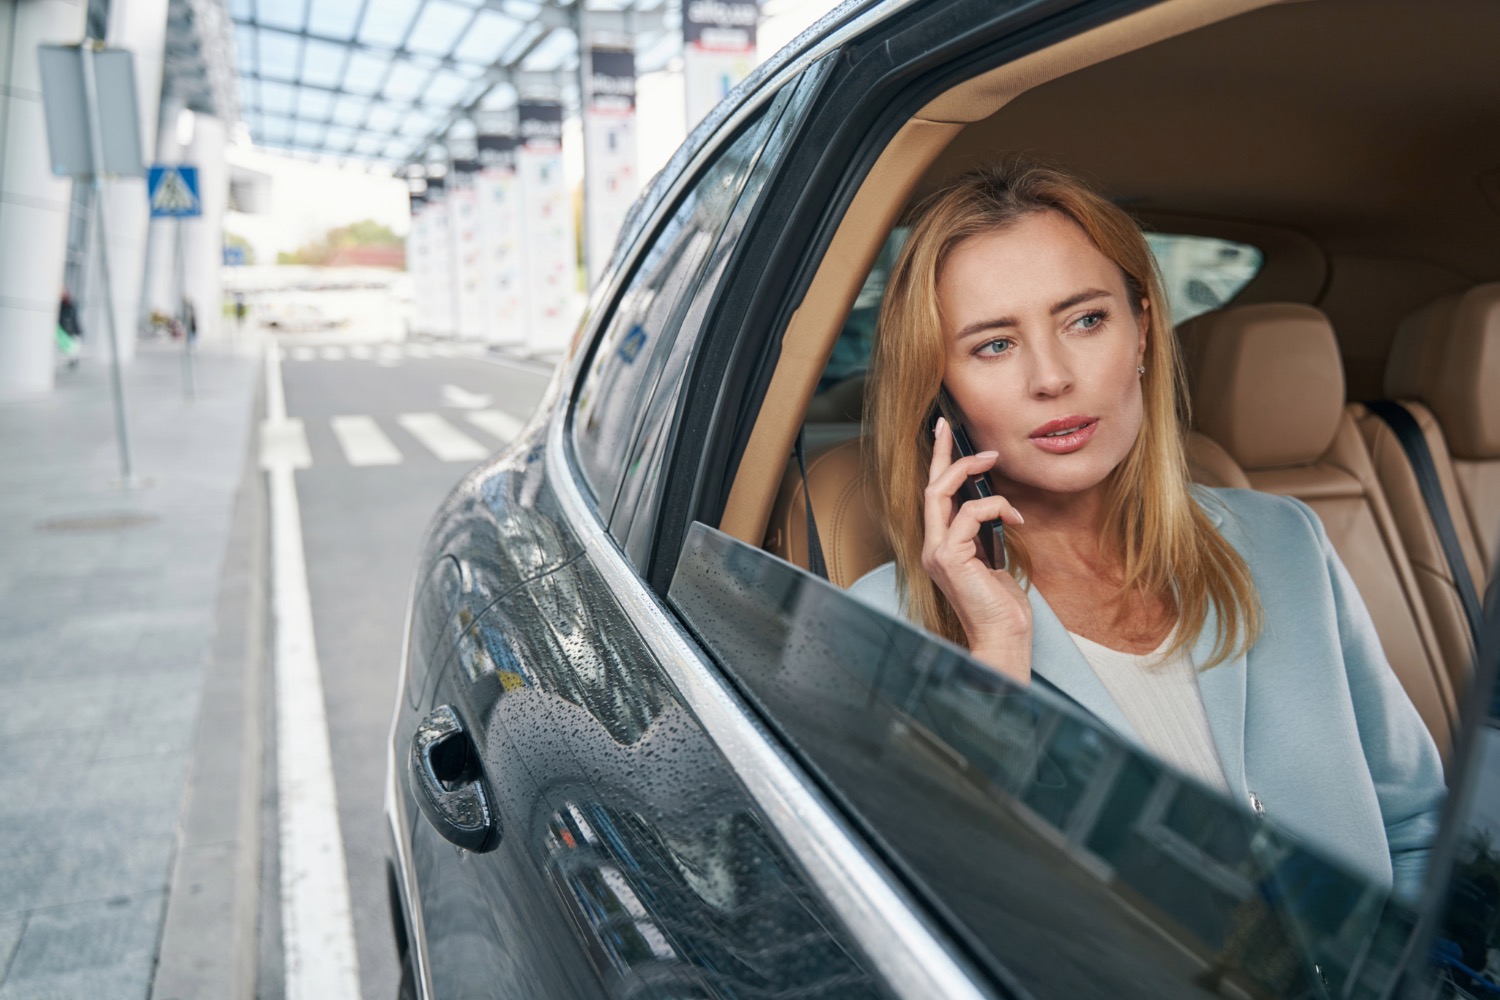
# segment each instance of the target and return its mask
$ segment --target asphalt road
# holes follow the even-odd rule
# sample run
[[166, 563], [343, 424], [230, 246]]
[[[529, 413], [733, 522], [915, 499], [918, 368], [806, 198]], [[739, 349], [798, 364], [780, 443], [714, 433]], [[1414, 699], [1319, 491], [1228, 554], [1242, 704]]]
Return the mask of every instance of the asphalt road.
[[284, 355], [282, 370], [288, 415], [304, 422], [313, 465], [295, 473], [317, 648], [322, 672], [339, 815], [348, 870], [363, 1000], [394, 997], [399, 975], [388, 914], [382, 805], [388, 732], [395, 695], [406, 600], [420, 539], [441, 499], [477, 459], [450, 457], [467, 449], [455, 433], [492, 452], [505, 444], [505, 429], [530, 415], [549, 377], [543, 369], [479, 357], [411, 357], [403, 346], [330, 360], [302, 349]]

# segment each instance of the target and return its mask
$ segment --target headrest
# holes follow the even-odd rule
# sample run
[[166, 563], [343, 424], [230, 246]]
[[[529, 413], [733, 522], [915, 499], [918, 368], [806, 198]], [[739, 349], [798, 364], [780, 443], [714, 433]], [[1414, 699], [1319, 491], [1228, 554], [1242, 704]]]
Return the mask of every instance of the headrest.
[[1326, 452], [1334, 440], [1346, 400], [1342, 363], [1332, 326], [1324, 313], [1312, 306], [1287, 303], [1264, 303], [1230, 308], [1198, 316], [1178, 327], [1188, 369], [1195, 428], [1221, 445], [1247, 471], [1313, 463]]
[[[1395, 398], [1416, 398], [1426, 403], [1438, 418], [1452, 454], [1459, 459], [1480, 460], [1500, 458], [1500, 401], [1495, 388], [1500, 385], [1500, 283], [1481, 284], [1462, 294], [1443, 297], [1412, 315], [1401, 325], [1387, 369], [1386, 392]], [[1410, 379], [1396, 372], [1398, 365], [1407, 365], [1416, 371]]]

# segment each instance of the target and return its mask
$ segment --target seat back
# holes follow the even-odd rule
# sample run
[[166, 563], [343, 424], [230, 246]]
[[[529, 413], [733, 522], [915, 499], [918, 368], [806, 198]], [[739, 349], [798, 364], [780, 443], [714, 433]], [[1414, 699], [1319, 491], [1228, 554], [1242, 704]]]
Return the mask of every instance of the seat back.
[[1456, 703], [1443, 654], [1409, 560], [1355, 420], [1345, 406], [1342, 364], [1332, 326], [1319, 310], [1302, 304], [1272, 303], [1231, 308], [1197, 317], [1180, 328], [1188, 369], [1197, 429], [1220, 445], [1239, 466], [1252, 489], [1300, 498], [1317, 513], [1369, 610], [1388, 660], [1440, 747], [1446, 752], [1456, 718]]
[[809, 568], [806, 496], [810, 495], [820, 543], [830, 580], [845, 589], [866, 573], [894, 557], [879, 522], [874, 484], [863, 466], [864, 437], [854, 437], [812, 449], [807, 454], [807, 474], [805, 486], [795, 456], [788, 464], [773, 508], [764, 547], [774, 554], [804, 568]]
[[1450, 495], [1450, 507], [1460, 507], [1454, 518], [1477, 589], [1483, 594], [1490, 569], [1500, 551], [1500, 392], [1500, 283], [1489, 283], [1437, 300], [1412, 315], [1399, 329], [1387, 371], [1386, 394], [1393, 399], [1419, 401], [1430, 410], [1445, 440], [1456, 503]]

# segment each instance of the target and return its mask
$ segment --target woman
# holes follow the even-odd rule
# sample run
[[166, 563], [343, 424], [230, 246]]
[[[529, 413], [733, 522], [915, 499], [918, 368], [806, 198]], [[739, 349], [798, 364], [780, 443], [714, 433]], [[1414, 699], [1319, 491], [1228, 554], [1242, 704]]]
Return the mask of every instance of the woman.
[[[1185, 396], [1182, 366], [1150, 250], [1130, 217], [1072, 177], [1053, 168], [1020, 164], [966, 175], [925, 201], [888, 284], [866, 393], [884, 525], [897, 559], [856, 582], [852, 592], [967, 647], [975, 657], [1023, 685], [1038, 676], [1133, 742], [1407, 896], [1416, 897], [1444, 790], [1440, 759], [1429, 735], [1384, 658], [1370, 618], [1316, 516], [1299, 501], [1241, 490], [1212, 490], [1190, 484], [1184, 453]], [[931, 418], [940, 387], [948, 391], [979, 454], [954, 460], [952, 428]], [[986, 566], [976, 539], [984, 521], [1004, 521], [1009, 571]], [[995, 497], [958, 503], [959, 486], [973, 475], [987, 475]]]

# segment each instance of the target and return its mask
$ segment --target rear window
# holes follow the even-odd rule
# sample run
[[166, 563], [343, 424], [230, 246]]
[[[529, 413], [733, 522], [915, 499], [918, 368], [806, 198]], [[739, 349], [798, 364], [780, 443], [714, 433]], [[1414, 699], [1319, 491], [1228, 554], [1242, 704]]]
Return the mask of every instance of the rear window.
[[1146, 240], [1156, 258], [1167, 296], [1173, 323], [1179, 323], [1228, 304], [1260, 272], [1264, 259], [1260, 250], [1251, 245], [1217, 238], [1183, 234], [1147, 233]]

